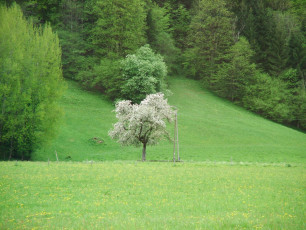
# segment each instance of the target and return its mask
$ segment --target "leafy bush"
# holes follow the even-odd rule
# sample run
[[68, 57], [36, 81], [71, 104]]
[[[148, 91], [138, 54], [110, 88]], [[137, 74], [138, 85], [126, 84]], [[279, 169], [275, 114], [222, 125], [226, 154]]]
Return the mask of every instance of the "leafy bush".
[[254, 76], [255, 80], [255, 84], [251, 85], [246, 89], [246, 93], [243, 99], [243, 103], [245, 107], [268, 118], [278, 122], [289, 122], [293, 120], [292, 112], [290, 109], [290, 103], [292, 96], [287, 88], [286, 84], [279, 79], [270, 77], [268, 74], [258, 73]]
[[251, 64], [251, 58], [253, 53], [247, 40], [242, 36], [239, 41], [232, 46], [229, 50], [229, 53], [225, 56], [228, 61], [221, 64], [218, 69], [217, 73], [212, 77], [212, 88], [221, 96], [229, 99], [232, 101], [238, 101], [242, 99], [245, 93], [246, 86], [251, 84], [253, 80], [253, 76], [255, 72], [256, 68], [255, 64]]
[[124, 99], [130, 100], [133, 102], [138, 103], [144, 99], [146, 95], [155, 93], [165, 91], [164, 81], [167, 74], [167, 68], [162, 56], [153, 52], [149, 45], [145, 45], [138, 50], [135, 54], [131, 55], [127, 55], [126, 59], [123, 60], [121, 64], [124, 83], [121, 89], [121, 93]]
[[90, 89], [94, 88], [105, 93], [109, 98], [113, 100], [117, 98], [120, 98], [121, 94], [122, 76], [120, 70], [120, 60], [114, 60], [106, 58], [102, 58], [99, 65], [94, 64], [92, 68], [86, 71], [83, 71], [78, 74], [77, 79], [82, 82], [83, 86]]

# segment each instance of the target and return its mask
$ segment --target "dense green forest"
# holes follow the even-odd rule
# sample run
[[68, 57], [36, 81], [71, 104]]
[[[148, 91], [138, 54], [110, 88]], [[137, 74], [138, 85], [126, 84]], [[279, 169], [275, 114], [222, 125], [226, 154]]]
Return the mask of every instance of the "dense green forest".
[[[305, 84], [306, 47], [305, 43], [306, 5], [305, 0], [113, 0], [15, 0], [29, 22], [19, 22], [15, 15], [22, 17], [17, 8], [6, 12], [6, 7], [17, 7], [11, 0], [0, 0], [3, 5], [0, 17], [0, 59], [1, 63], [0, 96], [2, 112], [0, 116], [0, 144], [17, 153], [17, 149], [24, 149], [29, 153], [45, 129], [56, 121], [58, 114], [55, 102], [61, 92], [53, 89], [59, 88], [61, 72], [65, 78], [76, 80], [86, 88], [100, 91], [108, 96], [111, 100], [128, 99], [139, 102], [148, 94], [160, 91], [167, 93], [167, 78], [176, 75], [180, 75], [196, 79], [204, 86], [220, 96], [276, 122], [306, 130], [306, 105]], [[18, 103], [4, 102], [10, 93], [21, 103], [25, 103], [27, 109], [19, 109]], [[15, 81], [14, 77], [18, 76], [20, 84], [11, 90], [3, 87], [9, 81]], [[34, 77], [40, 71], [43, 76], [49, 76], [43, 84]], [[18, 110], [25, 114], [22, 119], [13, 119]], [[48, 64], [39, 66], [31, 65], [37, 59]], [[18, 88], [25, 81], [29, 86], [28, 91]], [[20, 54], [11, 56], [8, 44]], [[5, 113], [4, 104], [10, 105], [14, 108]], [[41, 93], [33, 95], [31, 84]], [[11, 115], [14, 126], [5, 123]], [[16, 134], [7, 127], [15, 127], [20, 133]], [[16, 68], [10, 63], [15, 63], [18, 58], [20, 65]], [[40, 105], [41, 112], [37, 114], [35, 105]], [[29, 96], [20, 99], [21, 91]], [[31, 36], [35, 37], [40, 46], [30, 39]], [[58, 69], [61, 54], [62, 70]], [[33, 58], [21, 60], [22, 55]], [[8, 74], [12, 71], [23, 74]], [[18, 36], [18, 47], [14, 42]], [[32, 80], [26, 76], [34, 76]], [[29, 147], [24, 143], [32, 143]], [[15, 21], [17, 27], [12, 27]], [[30, 127], [27, 131], [24, 127]]]
[[43, 25], [39, 27], [33, 27], [33, 22], [24, 20], [20, 8], [15, 5], [9, 9], [0, 6], [0, 109], [0, 153], [4, 152], [4, 158], [17, 158], [26, 159], [30, 158], [32, 151], [41, 144], [49, 140], [53, 135], [61, 114], [61, 110], [57, 102], [61, 96], [63, 89], [61, 62], [61, 51], [58, 38], [52, 31], [51, 27], [47, 25]]

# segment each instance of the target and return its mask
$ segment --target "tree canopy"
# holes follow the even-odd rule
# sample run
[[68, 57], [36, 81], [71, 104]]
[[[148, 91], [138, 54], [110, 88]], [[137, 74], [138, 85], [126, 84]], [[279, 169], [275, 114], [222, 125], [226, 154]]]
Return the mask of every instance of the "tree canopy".
[[124, 82], [122, 86], [122, 96], [126, 99], [128, 99], [134, 102], [139, 103], [149, 94], [153, 94], [165, 90], [164, 82], [167, 75], [167, 67], [164, 61], [162, 56], [154, 53], [148, 45], [146, 45], [137, 50], [136, 54], [128, 55], [122, 62], [122, 70], [123, 78]]
[[23, 17], [20, 7], [15, 4], [9, 8], [2, 6], [0, 8], [0, 102], [0, 149], [10, 158], [15, 157], [25, 159], [29, 159], [32, 151], [38, 145], [46, 141], [53, 133], [55, 125], [59, 118], [61, 113], [57, 101], [61, 94], [63, 89], [61, 62], [61, 51], [58, 38], [52, 31], [51, 27], [47, 25], [36, 29], [31, 22], [27, 22]]
[[174, 113], [167, 101], [162, 93], [157, 93], [148, 95], [140, 104], [134, 104], [128, 100], [124, 100], [117, 103], [115, 111], [118, 122], [114, 124], [114, 128], [110, 130], [109, 134], [113, 139], [117, 139], [120, 144], [125, 145], [143, 146], [142, 155], [142, 161], [146, 161], [146, 149], [147, 145], [152, 145], [156, 144], [164, 137], [170, 137], [166, 129], [166, 121], [170, 122], [173, 121]]

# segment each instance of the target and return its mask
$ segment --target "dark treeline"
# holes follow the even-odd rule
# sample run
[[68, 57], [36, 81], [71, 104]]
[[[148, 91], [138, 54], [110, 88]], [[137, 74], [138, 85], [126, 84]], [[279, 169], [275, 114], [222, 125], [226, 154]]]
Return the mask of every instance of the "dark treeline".
[[[303, 129], [306, 128], [305, 64], [306, 50], [305, 44], [306, 4], [305, 0], [128, 0], [16, 0], [26, 17], [31, 19], [35, 25], [50, 24], [59, 37], [62, 53], [62, 69], [64, 77], [79, 81], [84, 87], [98, 90], [108, 95], [110, 99], [126, 98], [126, 75], [122, 72], [129, 68], [124, 60], [127, 56], [137, 53], [143, 63], [151, 59], [147, 55], [152, 53], [145, 44], [149, 44], [155, 53], [161, 54], [168, 68], [168, 75], [182, 75], [199, 80], [203, 85], [219, 95], [263, 116], [278, 122]], [[13, 1], [0, 0], [9, 7]], [[137, 49], [144, 46], [145, 54]], [[132, 60], [136, 60], [133, 55], [128, 57]], [[140, 61], [130, 61], [136, 65]], [[162, 61], [159, 56], [153, 59]], [[146, 79], [142, 84], [147, 84]]]
[[200, 80], [208, 87], [221, 96], [227, 98], [240, 105], [275, 121], [289, 125], [293, 125], [306, 129], [305, 82], [305, 1], [269, 0], [254, 1], [234, 0], [229, 1], [217, 0], [196, 1], [191, 21], [187, 40], [188, 44], [184, 54], [184, 65], [187, 75]]

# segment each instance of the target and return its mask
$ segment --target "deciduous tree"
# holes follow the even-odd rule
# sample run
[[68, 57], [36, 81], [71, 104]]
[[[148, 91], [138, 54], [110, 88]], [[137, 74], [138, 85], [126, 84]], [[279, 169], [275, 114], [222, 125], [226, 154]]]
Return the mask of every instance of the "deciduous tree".
[[167, 67], [161, 55], [155, 54], [149, 46], [146, 45], [137, 50], [136, 54], [128, 55], [125, 60], [122, 61], [122, 71], [124, 82], [121, 93], [124, 98], [132, 101], [138, 103], [144, 99], [146, 95], [155, 93], [160, 92], [165, 90], [164, 81], [167, 74]]
[[47, 25], [41, 28], [34, 28], [32, 23], [26, 21], [23, 17], [21, 10], [16, 4], [10, 8], [0, 7], [0, 114], [0, 147], [4, 153], [9, 152], [9, 158], [13, 157], [30, 158], [31, 153], [36, 146], [44, 142], [50, 137], [54, 130], [55, 125], [59, 118], [60, 110], [57, 101], [61, 94], [63, 87], [62, 81], [61, 60], [61, 52], [58, 38]]
[[109, 134], [113, 139], [117, 139], [120, 144], [125, 145], [131, 145], [138, 146], [142, 145], [143, 148], [142, 153], [142, 161], [146, 161], [146, 149], [147, 145], [152, 145], [156, 144], [164, 137], [170, 137], [166, 129], [166, 121], [170, 122], [173, 121], [174, 113], [167, 101], [162, 93], [157, 93], [149, 95], [139, 104], [134, 104], [130, 101], [126, 100], [120, 102], [116, 104], [116, 108], [115, 110], [118, 121], [114, 126], [113, 130], [110, 130]]

